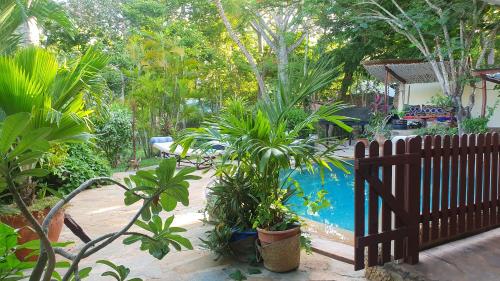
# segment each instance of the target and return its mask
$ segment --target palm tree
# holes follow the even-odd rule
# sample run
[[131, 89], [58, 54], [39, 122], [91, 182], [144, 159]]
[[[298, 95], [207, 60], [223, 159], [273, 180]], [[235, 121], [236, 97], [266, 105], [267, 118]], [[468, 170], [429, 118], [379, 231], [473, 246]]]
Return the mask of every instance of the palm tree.
[[[30, 177], [43, 175], [40, 169], [34, 168], [41, 157], [48, 149], [50, 142], [66, 142], [87, 139], [90, 135], [89, 116], [92, 112], [85, 102], [95, 100], [96, 95], [92, 88], [99, 82], [97, 78], [100, 71], [106, 66], [108, 59], [92, 47], [79, 59], [64, 66], [59, 65], [54, 55], [44, 49], [33, 47], [19, 50], [11, 56], [0, 56], [0, 112], [6, 117], [2, 120], [0, 136], [0, 192], [8, 190], [17, 206], [38, 235], [45, 250], [41, 252], [37, 265], [34, 269], [31, 280], [38, 280], [36, 276], [40, 277], [46, 267], [46, 273], [43, 280], [49, 280], [55, 266], [55, 255], [46, 234], [27, 207], [32, 199], [21, 195], [20, 190], [32, 189], [36, 187], [31, 182]], [[27, 194], [33, 194], [33, 192], [23, 192]]]
[[46, 21], [51, 21], [55, 23], [71, 34], [73, 26], [66, 13], [62, 7], [56, 2], [49, 0], [0, 0], [0, 54], [5, 54], [12, 53], [22, 41], [27, 45], [39, 45], [39, 32], [38, 23]]
[[64, 141], [88, 138], [89, 116], [92, 112], [86, 105], [86, 101], [94, 101], [100, 97], [92, 87], [101, 82], [97, 78], [99, 73], [108, 63], [108, 58], [91, 47], [81, 58], [63, 67], [59, 65], [54, 55], [43, 49], [35, 47], [30, 47], [19, 51], [11, 56], [0, 56], [0, 106], [0, 110], [7, 116], [22, 112], [29, 112], [32, 116], [30, 126], [34, 129], [44, 127], [52, 128], [49, 139], [55, 141]]
[[304, 128], [313, 126], [321, 119], [327, 120], [336, 124], [348, 131], [352, 129], [342, 122], [348, 118], [336, 114], [339, 110], [347, 108], [343, 103], [334, 103], [323, 106], [317, 110], [310, 112], [306, 118], [297, 124], [292, 124], [289, 115], [291, 111], [302, 105], [308, 97], [328, 87], [338, 75], [338, 68], [332, 68], [328, 58], [323, 58], [302, 77], [292, 80], [292, 84], [288, 87], [278, 86], [272, 97], [258, 102], [256, 106], [251, 107], [240, 100], [233, 100], [225, 110], [211, 121], [204, 123], [204, 127], [200, 128], [188, 129], [180, 134], [177, 143], [183, 147], [185, 153], [191, 145], [197, 145], [200, 150], [210, 151], [215, 144], [224, 144], [225, 148], [223, 153], [221, 162], [216, 169], [219, 174], [223, 173], [228, 166], [238, 168], [239, 171], [252, 176], [250, 181], [259, 205], [253, 227], [268, 228], [279, 228], [288, 226], [290, 221], [286, 218], [293, 212], [285, 206], [287, 200], [296, 190], [294, 186], [283, 188], [281, 173], [288, 170], [307, 170], [311, 172], [319, 171], [322, 178], [325, 170], [330, 170], [333, 165], [345, 171], [344, 162], [336, 157], [335, 153], [337, 140], [330, 138], [317, 138], [313, 136], [301, 138], [300, 133]]

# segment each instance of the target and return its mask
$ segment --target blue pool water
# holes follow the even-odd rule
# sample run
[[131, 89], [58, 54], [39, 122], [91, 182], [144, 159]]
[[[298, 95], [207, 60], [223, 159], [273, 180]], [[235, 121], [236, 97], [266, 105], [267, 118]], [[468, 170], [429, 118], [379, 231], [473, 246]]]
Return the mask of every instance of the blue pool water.
[[323, 185], [318, 172], [313, 175], [307, 172], [294, 171], [290, 176], [298, 182], [306, 195], [314, 195], [323, 188], [328, 191], [326, 197], [331, 203], [330, 207], [322, 209], [317, 213], [313, 214], [308, 211], [307, 207], [303, 206], [303, 199], [296, 197], [291, 198], [289, 202], [292, 209], [305, 218], [332, 226], [352, 231], [354, 231], [354, 172], [352, 166], [345, 166], [351, 173], [347, 174], [340, 169], [333, 167], [331, 172], [326, 171]]

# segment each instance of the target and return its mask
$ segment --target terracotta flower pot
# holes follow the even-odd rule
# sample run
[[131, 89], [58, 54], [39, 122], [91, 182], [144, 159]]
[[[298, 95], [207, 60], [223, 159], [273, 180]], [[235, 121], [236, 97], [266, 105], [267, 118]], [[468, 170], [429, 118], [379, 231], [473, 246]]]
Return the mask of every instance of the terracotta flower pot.
[[298, 268], [300, 264], [300, 227], [297, 226], [291, 229], [283, 231], [270, 231], [261, 229], [257, 229], [260, 244], [258, 248], [264, 262], [264, 267], [273, 272], [286, 272], [294, 270]]
[[294, 236], [300, 233], [300, 227], [298, 226], [291, 229], [282, 231], [271, 231], [258, 228], [257, 229], [258, 233], [258, 237], [262, 244], [263, 243], [271, 243], [286, 239]]
[[[19, 214], [17, 215], [0, 216], [0, 221], [14, 228], [19, 229], [19, 233], [18, 244], [20, 245], [30, 241], [39, 239], [38, 235], [34, 231], [30, 229], [29, 225], [25, 218]], [[55, 215], [50, 223], [48, 233], [48, 237], [51, 242], [57, 242], [61, 233], [64, 222], [64, 210], [60, 209]], [[41, 224], [48, 213], [49, 209], [42, 211], [37, 211], [32, 213], [39, 223]], [[31, 250], [24, 249], [16, 251], [16, 255], [19, 260], [24, 260], [31, 252]], [[27, 261], [36, 261], [37, 256], [33, 256], [29, 258], [28, 257]]]

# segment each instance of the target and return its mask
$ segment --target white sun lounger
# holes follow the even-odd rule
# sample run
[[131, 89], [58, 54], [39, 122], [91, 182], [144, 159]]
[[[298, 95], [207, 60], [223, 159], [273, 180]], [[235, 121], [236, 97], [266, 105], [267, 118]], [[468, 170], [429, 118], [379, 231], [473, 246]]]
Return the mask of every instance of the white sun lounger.
[[186, 163], [194, 165], [198, 169], [206, 167], [209, 167], [213, 165], [213, 161], [219, 154], [220, 156], [220, 151], [215, 150], [207, 152], [195, 149], [188, 149], [186, 155], [182, 157], [183, 148], [178, 145], [172, 153], [171, 148], [173, 144], [173, 140], [169, 142], [160, 142], [152, 144], [153, 149], [158, 150], [161, 156], [167, 158], [175, 157], [177, 160], [179, 166], [182, 163]]

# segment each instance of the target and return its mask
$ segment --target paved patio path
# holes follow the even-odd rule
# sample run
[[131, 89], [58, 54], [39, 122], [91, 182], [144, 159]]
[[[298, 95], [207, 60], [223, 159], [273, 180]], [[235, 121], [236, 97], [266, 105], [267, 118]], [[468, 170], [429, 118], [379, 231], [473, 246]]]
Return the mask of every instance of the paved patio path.
[[[99, 275], [107, 268], [101, 265], [95, 265], [95, 261], [102, 259], [108, 259], [117, 264], [125, 265], [131, 269], [130, 278], [139, 277], [145, 280], [159, 280], [200, 281], [231, 280], [229, 275], [237, 270], [245, 273], [251, 266], [227, 260], [214, 261], [214, 255], [201, 247], [199, 237], [204, 237], [204, 233], [212, 227], [205, 225], [200, 221], [203, 217], [201, 210], [205, 207], [204, 196], [205, 188], [210, 181], [210, 173], [205, 174], [198, 170], [203, 179], [191, 183], [190, 189], [190, 203], [188, 207], [180, 206], [173, 212], [175, 216], [174, 225], [183, 227], [187, 229], [186, 235], [194, 245], [194, 250], [184, 250], [180, 252], [173, 250], [162, 260], [158, 260], [139, 250], [137, 245], [124, 246], [120, 239], [82, 262], [80, 268], [90, 265], [94, 266], [90, 280], [113, 280]], [[67, 211], [82, 227], [91, 238], [120, 229], [135, 212], [139, 208], [138, 204], [127, 207], [123, 205], [123, 192], [115, 186], [106, 186], [101, 188], [89, 190], [82, 193], [73, 200]], [[365, 280], [363, 271], [354, 272], [352, 265], [331, 259], [318, 254], [307, 255], [303, 252], [300, 268], [296, 271], [284, 274], [273, 273], [261, 268], [262, 274], [247, 275], [248, 280], [298, 280]], [[78, 241], [68, 229], [64, 228], [60, 241]], [[125, 177], [128, 173], [118, 173], [113, 176], [118, 179]], [[77, 248], [82, 246], [81, 241], [72, 247]]]
[[387, 264], [385, 267], [394, 275], [407, 280], [452, 281], [495, 281], [500, 280], [500, 228], [474, 236], [449, 243], [421, 252], [419, 264], [413, 266], [406, 264]]

